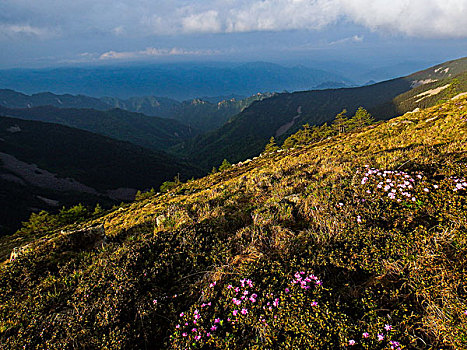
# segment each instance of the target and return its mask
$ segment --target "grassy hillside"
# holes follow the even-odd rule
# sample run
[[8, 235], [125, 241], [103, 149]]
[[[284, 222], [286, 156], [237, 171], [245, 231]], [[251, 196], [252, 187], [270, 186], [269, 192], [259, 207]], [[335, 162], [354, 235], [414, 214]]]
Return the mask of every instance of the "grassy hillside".
[[[95, 205], [99, 201], [110, 203], [129, 198], [139, 189], [157, 188], [163, 181], [170, 180], [179, 173], [183, 179], [201, 175], [199, 170], [164, 153], [151, 151], [129, 143], [115, 140], [96, 134], [55, 124], [4, 117], [0, 117], [0, 177], [2, 185], [0, 191], [0, 205], [3, 209], [0, 218], [0, 233], [11, 232], [23, 220], [27, 219], [33, 208], [46, 209], [80, 203]], [[134, 189], [128, 193], [120, 195], [110, 192], [120, 188]], [[49, 205], [56, 201], [56, 205]]]
[[[376, 119], [385, 119], [400, 115], [417, 107], [422, 108], [433, 105], [443, 98], [452, 97], [456, 91], [465, 92], [465, 75], [460, 75], [457, 83], [442, 92], [440, 96], [434, 94], [425, 98], [418, 97], [408, 103], [407, 99], [438, 87], [451, 84], [456, 75], [463, 74], [467, 71], [467, 57], [454, 61], [448, 62], [414, 74], [409, 76], [358, 88], [305, 91], [301, 92], [279, 94], [271, 98], [254, 103], [248, 108], [217, 130], [188, 141], [183, 145], [175, 146], [174, 151], [184, 155], [202, 165], [207, 170], [213, 166], [217, 166], [225, 157], [231, 161], [237, 161], [254, 156], [260, 153], [271, 136], [275, 136], [281, 141], [291, 134], [297, 131], [303, 124], [318, 125], [333, 119], [335, 115], [345, 109], [350, 113], [354, 113], [360, 106], [370, 110]], [[290, 127], [283, 134], [280, 129], [290, 123]]]
[[[391, 116], [400, 115], [409, 111], [413, 111], [417, 108], [425, 108], [430, 107], [438, 103], [449, 99], [462, 92], [467, 92], [467, 71], [464, 72], [456, 75], [448, 76], [432, 82], [418, 86], [398, 96], [392, 100], [371, 110], [372, 113], [379, 116]], [[444, 67], [434, 68], [436, 70]]]
[[[467, 98], [461, 98], [430, 109], [406, 115], [316, 143], [264, 155], [252, 161], [180, 186], [167, 194], [147, 198], [80, 225], [83, 231], [76, 233], [77, 226], [54, 232], [23, 249], [23, 254], [0, 268], [0, 342], [4, 348], [40, 348], [141, 349], [148, 348], [181, 349], [463, 349], [467, 347], [467, 286], [465, 278], [467, 263]], [[105, 232], [105, 242], [98, 232]]]
[[165, 150], [169, 147], [174, 145], [187, 139], [195, 134], [194, 130], [190, 127], [173, 120], [163, 118], [149, 117], [142, 114], [130, 112], [119, 109], [115, 109], [104, 111], [100, 111], [92, 109], [64, 109], [51, 106], [45, 106], [21, 109], [11, 109], [0, 106], [0, 115], [4, 115], [23, 119], [55, 123], [89, 131], [116, 139], [130, 142], [134, 144], [154, 150]]

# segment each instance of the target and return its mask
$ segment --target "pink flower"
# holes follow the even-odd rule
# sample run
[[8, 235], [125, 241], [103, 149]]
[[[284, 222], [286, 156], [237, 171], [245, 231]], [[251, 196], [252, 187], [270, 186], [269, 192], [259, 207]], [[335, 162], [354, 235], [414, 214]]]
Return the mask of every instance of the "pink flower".
[[220, 323], [220, 318], [216, 318], [214, 321], [214, 323]]
[[177, 324], [175, 328], [178, 329], [180, 328], [180, 324]]
[[350, 341], [349, 339], [349, 345], [351, 346], [355, 345], [356, 341], [355, 343], [355, 340], [351, 339]]
[[215, 280], [214, 282], [211, 283], [210, 286], [212, 289], [216, 284]]
[[321, 286], [322, 285], [322, 281], [318, 280], [316, 281], [316, 285]]
[[232, 311], [233, 316], [237, 316], [238, 312], [238, 310], [233, 310], [233, 313]]
[[384, 328], [386, 331], [390, 331], [392, 328], [392, 326], [388, 324], [387, 323], [384, 327]]
[[273, 303], [273, 306], [276, 307], [279, 305], [279, 300], [280, 299], [276, 298]]
[[290, 289], [289, 291], [289, 288], [285, 288], [285, 293], [289, 293]]
[[238, 306], [239, 305], [241, 304], [241, 300], [239, 300], [235, 298], [232, 299], [232, 300], [234, 304]]
[[467, 317], [467, 309], [465, 312], [464, 310], [464, 315], [466, 315]]
[[197, 341], [201, 339], [201, 337], [202, 336], [198, 335], [193, 338]]
[[193, 327], [192, 332], [197, 332], [197, 330], [198, 329], [194, 328]]
[[383, 341], [385, 337], [384, 336], [383, 334], [378, 334], [377, 337], [378, 341]]
[[153, 304], [157, 304], [157, 299], [154, 299], [153, 302]]
[[207, 337], [211, 337], [211, 333], [209, 332], [207, 333], [206, 334]]
[[216, 331], [217, 330], [217, 326], [215, 325], [214, 325], [209, 329], [212, 331]]
[[314, 301], [312, 303], [311, 301], [311, 306], [314, 307], [318, 305], [318, 302]]
[[241, 310], [241, 313], [242, 315], [246, 315], [248, 312], [248, 310], [244, 308]]
[[368, 338], [369, 337], [369, 333], [368, 332], [364, 332], [362, 335], [363, 338]]
[[185, 332], [181, 335], [184, 337], [187, 337], [188, 334]]
[[183, 311], [181, 314], [180, 312], [180, 317], [183, 317], [184, 315]]
[[357, 222], [360, 223], [362, 222], [361, 216], [357, 216]]

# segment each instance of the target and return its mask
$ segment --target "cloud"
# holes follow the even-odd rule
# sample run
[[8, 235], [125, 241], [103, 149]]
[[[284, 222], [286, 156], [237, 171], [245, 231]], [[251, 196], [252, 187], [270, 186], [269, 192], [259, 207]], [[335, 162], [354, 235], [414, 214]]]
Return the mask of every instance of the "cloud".
[[364, 36], [360, 35], [355, 35], [350, 37], [349, 37], [334, 41], [333, 41], [327, 44], [330, 45], [338, 45], [348, 43], [359, 43], [364, 41]]
[[218, 12], [213, 10], [208, 11], [196, 14], [192, 14], [182, 19], [182, 26], [184, 31], [189, 33], [193, 32], [202, 33], [216, 33], [221, 32], [222, 27]]
[[330, 27], [340, 22], [348, 22], [363, 26], [377, 32], [401, 34], [415, 37], [438, 38], [450, 38], [467, 37], [467, 0], [272, 0], [160, 0], [156, 1], [148, 0], [62, 0], [58, 2], [54, 0], [2, 0], [0, 7], [0, 31], [11, 33], [14, 29], [24, 27], [18, 31], [25, 35], [46, 36], [42, 28], [50, 28], [52, 23], [65, 31], [64, 35], [97, 34], [116, 36], [138, 37], [204, 33], [237, 33], [261, 31], [311, 30], [319, 30]]
[[191, 50], [180, 48], [173, 48], [169, 49], [165, 48], [153, 48], [151, 47], [144, 50], [136, 51], [124, 51], [120, 52], [116, 51], [109, 51], [104, 53], [99, 56], [99, 60], [120, 60], [139, 59], [153, 57], [175, 56], [196, 55], [212, 55], [220, 52], [219, 51], [213, 50]]
[[57, 31], [46, 28], [37, 27], [25, 24], [0, 24], [0, 38], [15, 39], [23, 37], [30, 37], [40, 39], [47, 39], [52, 38], [58, 35]]

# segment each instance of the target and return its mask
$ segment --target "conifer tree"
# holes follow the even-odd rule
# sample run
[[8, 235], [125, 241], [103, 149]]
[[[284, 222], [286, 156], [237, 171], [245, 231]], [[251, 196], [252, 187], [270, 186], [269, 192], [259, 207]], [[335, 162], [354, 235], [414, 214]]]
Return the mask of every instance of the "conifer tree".
[[372, 124], [374, 120], [370, 113], [365, 109], [363, 107], [359, 107], [355, 114], [351, 119], [350, 121], [352, 129], [353, 128], [360, 128], [364, 126]]
[[231, 163], [226, 160], [228, 159], [224, 159], [222, 163], [219, 167], [219, 171], [221, 171], [221, 172], [228, 169], [232, 167], [232, 164]]
[[349, 121], [347, 115], [346, 117], [347, 110], [343, 108], [343, 111], [336, 115], [336, 116], [332, 124], [333, 129], [339, 133], [341, 133], [345, 132], [348, 127]]
[[279, 147], [277, 145], [274, 137], [271, 137], [268, 144], [265, 146], [264, 153], [271, 153], [279, 149]]

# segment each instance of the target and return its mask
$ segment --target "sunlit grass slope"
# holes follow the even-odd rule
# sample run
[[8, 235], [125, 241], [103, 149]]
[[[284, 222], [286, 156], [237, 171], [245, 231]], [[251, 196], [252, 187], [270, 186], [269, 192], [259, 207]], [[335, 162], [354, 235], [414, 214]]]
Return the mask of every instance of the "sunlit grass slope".
[[103, 246], [89, 241], [89, 235], [77, 241], [69, 231], [55, 232], [26, 248], [23, 255], [3, 266], [0, 272], [0, 342], [4, 348], [49, 349], [85, 348], [96, 349], [466, 349], [467, 343], [467, 100], [463, 98], [320, 142], [271, 153], [213, 175], [181, 185], [171, 192], [138, 201], [80, 226], [103, 226], [107, 237]]

